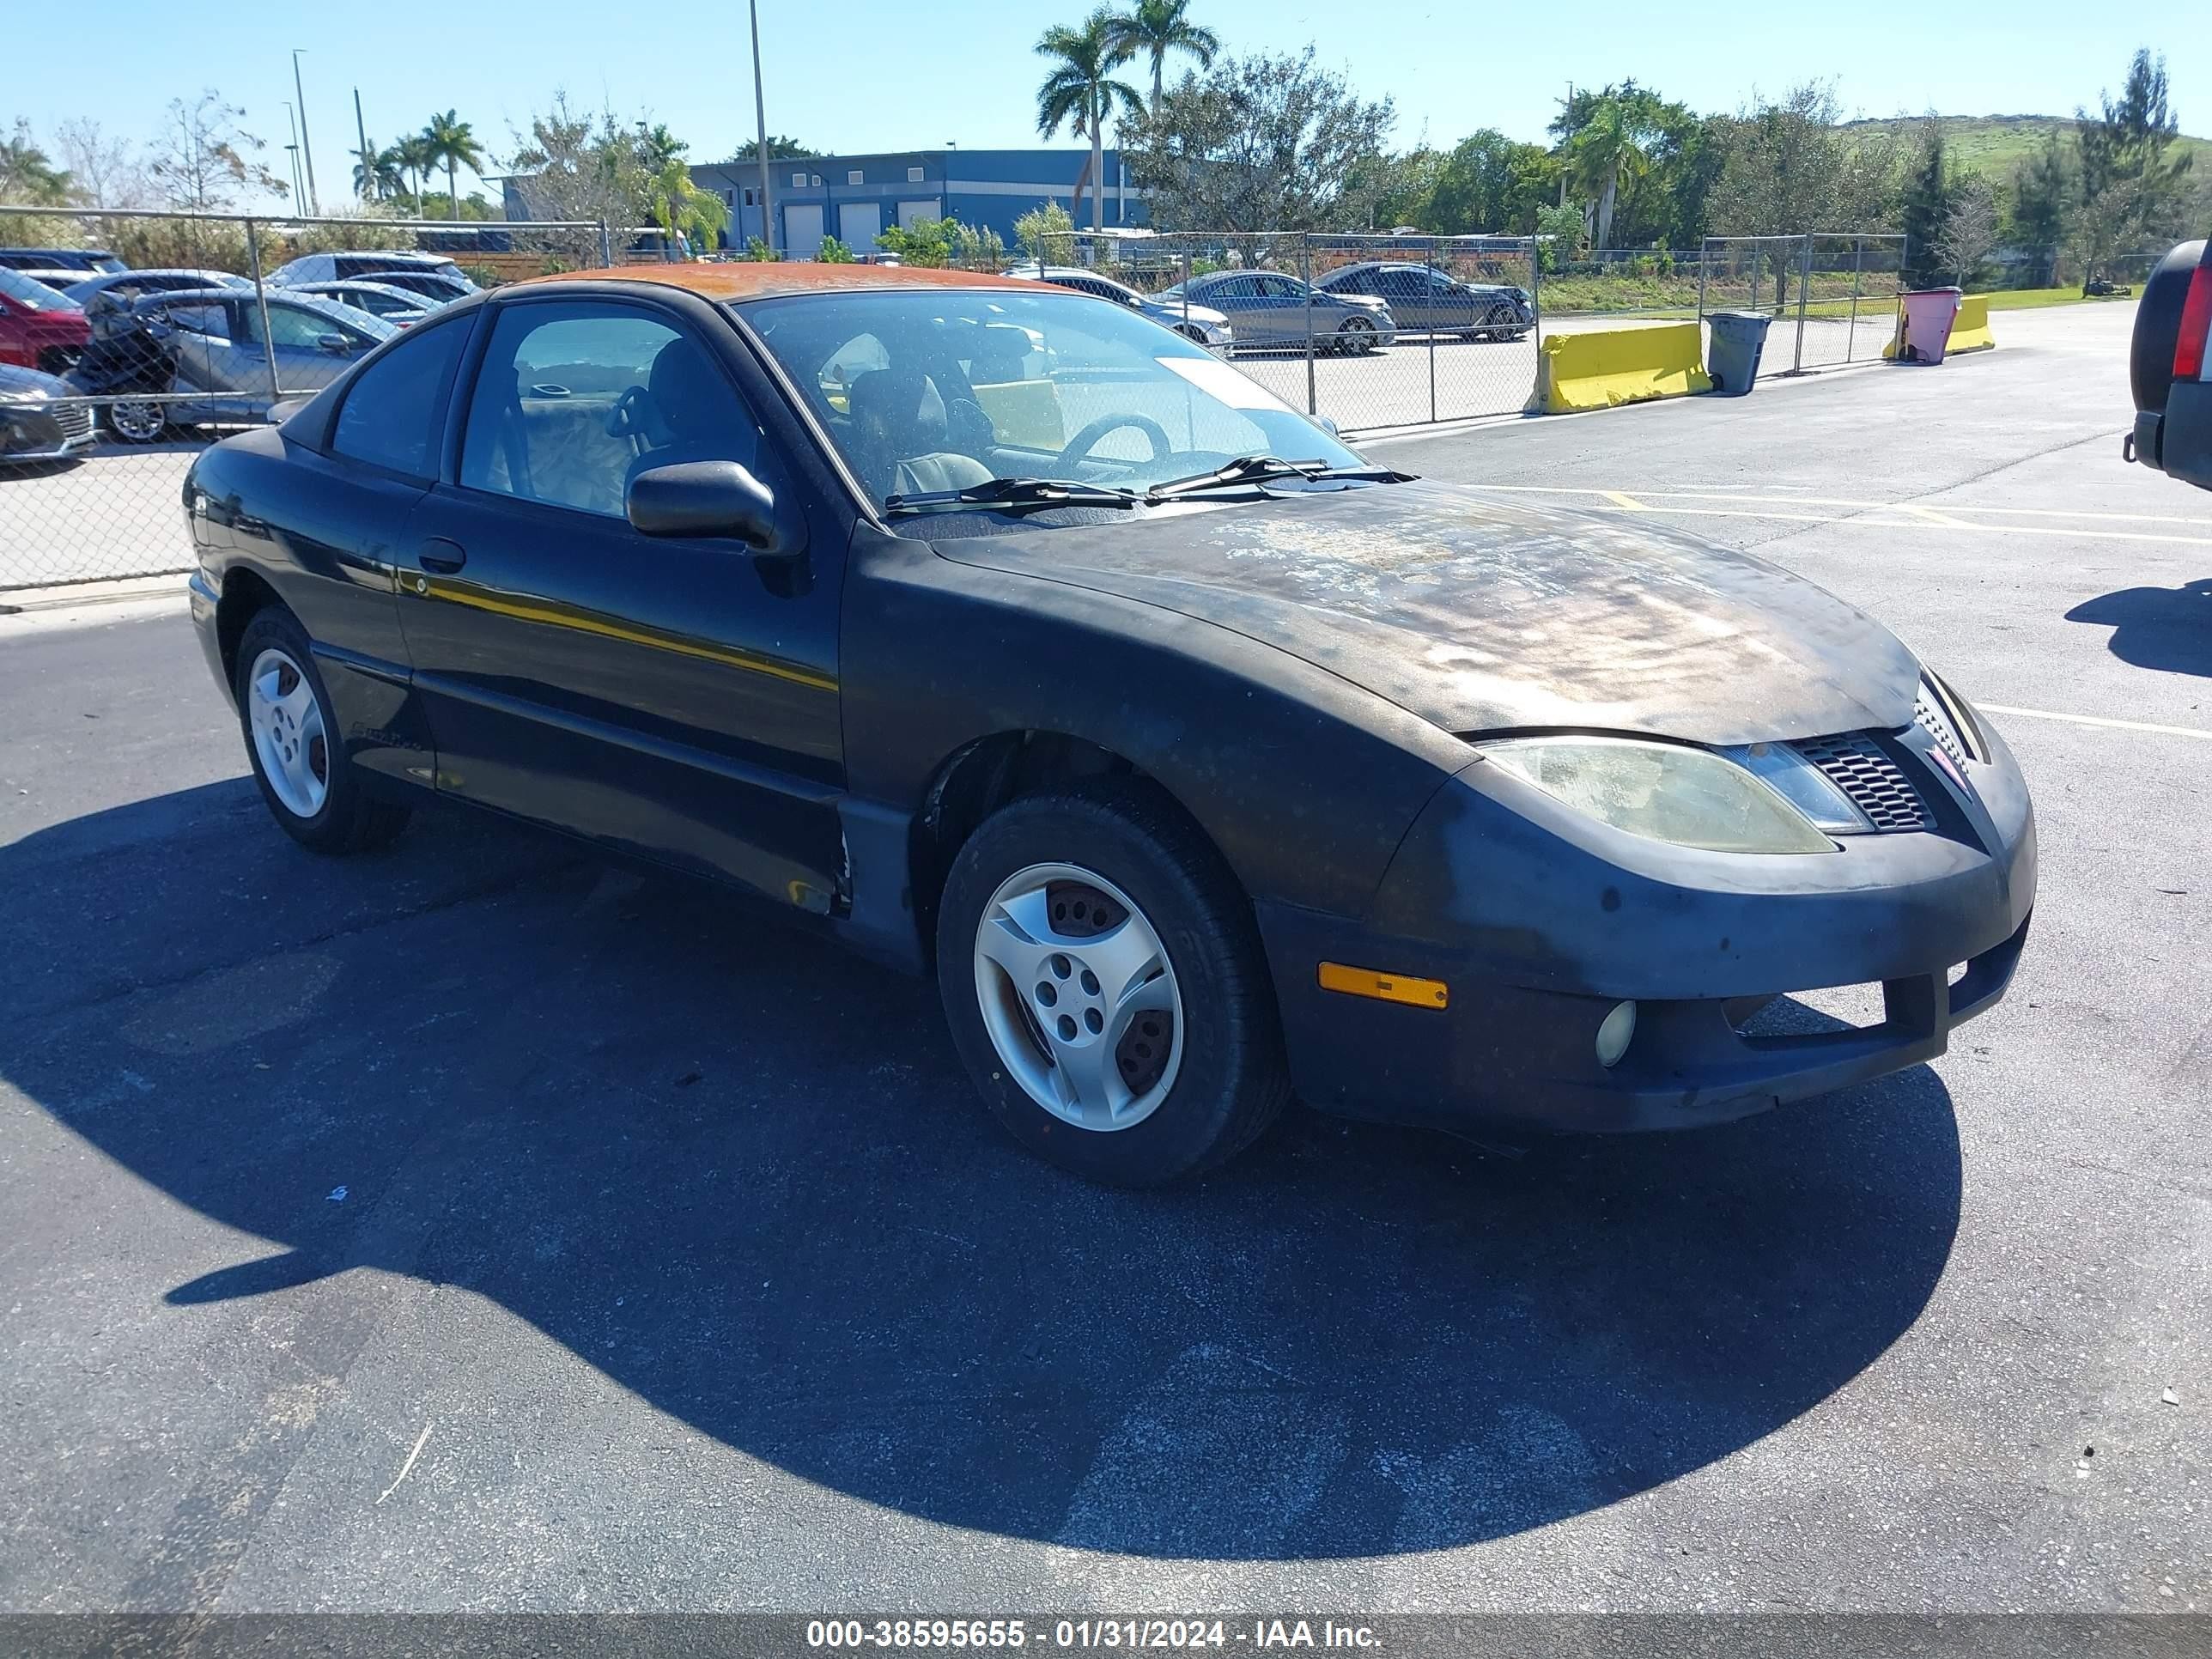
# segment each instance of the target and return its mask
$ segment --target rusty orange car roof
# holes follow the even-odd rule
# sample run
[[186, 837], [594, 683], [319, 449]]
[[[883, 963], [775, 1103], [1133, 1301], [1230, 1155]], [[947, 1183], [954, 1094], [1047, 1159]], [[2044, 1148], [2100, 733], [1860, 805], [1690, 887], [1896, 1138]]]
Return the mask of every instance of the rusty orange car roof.
[[681, 288], [715, 301], [742, 301], [763, 297], [867, 288], [974, 287], [1034, 289], [1035, 284], [1022, 279], [958, 270], [802, 261], [640, 264], [525, 278], [529, 284], [610, 281], [647, 283]]

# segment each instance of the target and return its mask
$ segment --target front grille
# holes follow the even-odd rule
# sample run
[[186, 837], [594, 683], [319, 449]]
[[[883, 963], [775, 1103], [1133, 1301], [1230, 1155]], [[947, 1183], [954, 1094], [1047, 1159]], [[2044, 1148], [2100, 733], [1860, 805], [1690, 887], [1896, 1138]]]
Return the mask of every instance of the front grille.
[[1969, 757], [1949, 715], [1931, 693], [1929, 688], [1923, 683], [1916, 701], [1915, 722], [1963, 771]]
[[1905, 772], [1881, 746], [1864, 735], [1847, 735], [1801, 741], [1793, 746], [1844, 793], [1879, 831], [1911, 831], [1929, 829], [1931, 820], [1923, 800]]
[[89, 404], [64, 405], [52, 410], [52, 416], [63, 433], [65, 441], [74, 443], [89, 436], [93, 429], [93, 410]]

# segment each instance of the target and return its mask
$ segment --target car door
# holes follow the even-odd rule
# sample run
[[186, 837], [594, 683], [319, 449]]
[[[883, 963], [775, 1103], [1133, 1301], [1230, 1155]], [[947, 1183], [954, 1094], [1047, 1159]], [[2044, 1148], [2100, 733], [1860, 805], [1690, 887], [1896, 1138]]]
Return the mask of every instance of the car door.
[[1186, 289], [1194, 302], [1221, 312], [1230, 319], [1238, 344], [1253, 345], [1266, 343], [1262, 310], [1255, 279], [1248, 274], [1221, 276], [1205, 285], [1192, 284]]
[[271, 298], [265, 300], [270, 349], [263, 346], [262, 306], [249, 296], [234, 305], [239, 336], [228, 351], [216, 356], [216, 373], [223, 379], [223, 389], [234, 389], [256, 416], [268, 409], [268, 360], [273, 354], [281, 397], [290, 397], [321, 389], [332, 382], [355, 361], [377, 343], [330, 315], [307, 307]]
[[[735, 337], [659, 300], [521, 296], [496, 305], [441, 476], [411, 523], [412, 567], [401, 571], [402, 622], [437, 746], [441, 791], [690, 870], [714, 874], [811, 911], [832, 909], [841, 882], [842, 754], [835, 629], [844, 533], [805, 515], [809, 506], [739, 388], [746, 362]], [[648, 465], [708, 459], [735, 460], [770, 486], [810, 542], [805, 575], [757, 558], [733, 541], [642, 537], [624, 516], [628, 478]]]
[[[229, 310], [217, 297], [181, 294], [151, 307], [145, 314], [147, 320], [167, 332], [161, 337], [176, 368], [172, 389], [178, 393], [203, 393], [223, 390], [216, 377], [216, 359], [229, 347], [232, 324]], [[179, 414], [204, 414], [211, 417], [231, 413], [228, 404], [198, 399], [190, 410]]]

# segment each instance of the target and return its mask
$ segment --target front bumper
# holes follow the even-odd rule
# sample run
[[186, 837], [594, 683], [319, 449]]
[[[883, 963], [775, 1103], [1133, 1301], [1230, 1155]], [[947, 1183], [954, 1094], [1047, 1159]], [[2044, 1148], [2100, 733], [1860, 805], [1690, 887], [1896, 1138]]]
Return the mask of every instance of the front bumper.
[[[1952, 1028], [1991, 1007], [2008, 986], [2027, 934], [2037, 874], [2033, 810], [2011, 757], [1992, 732], [1992, 761], [1969, 767], [1970, 793], [1927, 767], [1923, 793], [1946, 790], [1939, 830], [1850, 838], [1840, 853], [1773, 858], [1698, 853], [1610, 832], [1480, 762], [1448, 782], [1405, 838], [1365, 919], [1346, 919], [1281, 904], [1259, 906], [1297, 1091], [1314, 1106], [1352, 1115], [1448, 1127], [1489, 1123], [1553, 1130], [1630, 1131], [1708, 1126], [1885, 1075], [1942, 1054]], [[1441, 1010], [1322, 990], [1316, 968], [1323, 961], [1444, 982], [1449, 1000]], [[1857, 1028], [1799, 1012], [1789, 1020], [1753, 1019], [1758, 1008], [1790, 993], [1879, 984], [1883, 1018]], [[1638, 1003], [1635, 1036], [1614, 1066], [1598, 1063], [1596, 1032], [1613, 1006]]]
[[96, 426], [89, 405], [76, 404], [57, 408], [46, 404], [11, 404], [0, 406], [0, 462], [27, 462], [70, 459], [91, 448], [97, 440]]

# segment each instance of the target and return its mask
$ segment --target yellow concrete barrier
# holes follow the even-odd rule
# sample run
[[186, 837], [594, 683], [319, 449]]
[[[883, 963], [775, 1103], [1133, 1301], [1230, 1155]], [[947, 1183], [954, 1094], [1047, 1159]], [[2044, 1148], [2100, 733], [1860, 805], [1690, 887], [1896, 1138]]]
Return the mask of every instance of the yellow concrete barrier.
[[1551, 334], [1543, 340], [1538, 361], [1535, 384], [1526, 409], [1534, 413], [1568, 412], [1711, 391], [1711, 382], [1703, 365], [1701, 329], [1695, 320]]
[[[1986, 295], [1963, 295], [1946, 349], [1946, 356], [1994, 348], [1996, 343], [1990, 327], [1988, 300]], [[1896, 332], [1881, 352], [1885, 359], [1893, 361], [1899, 356], [1899, 346]], [[1899, 332], [1901, 332], [1902, 306], [1900, 301]]]

